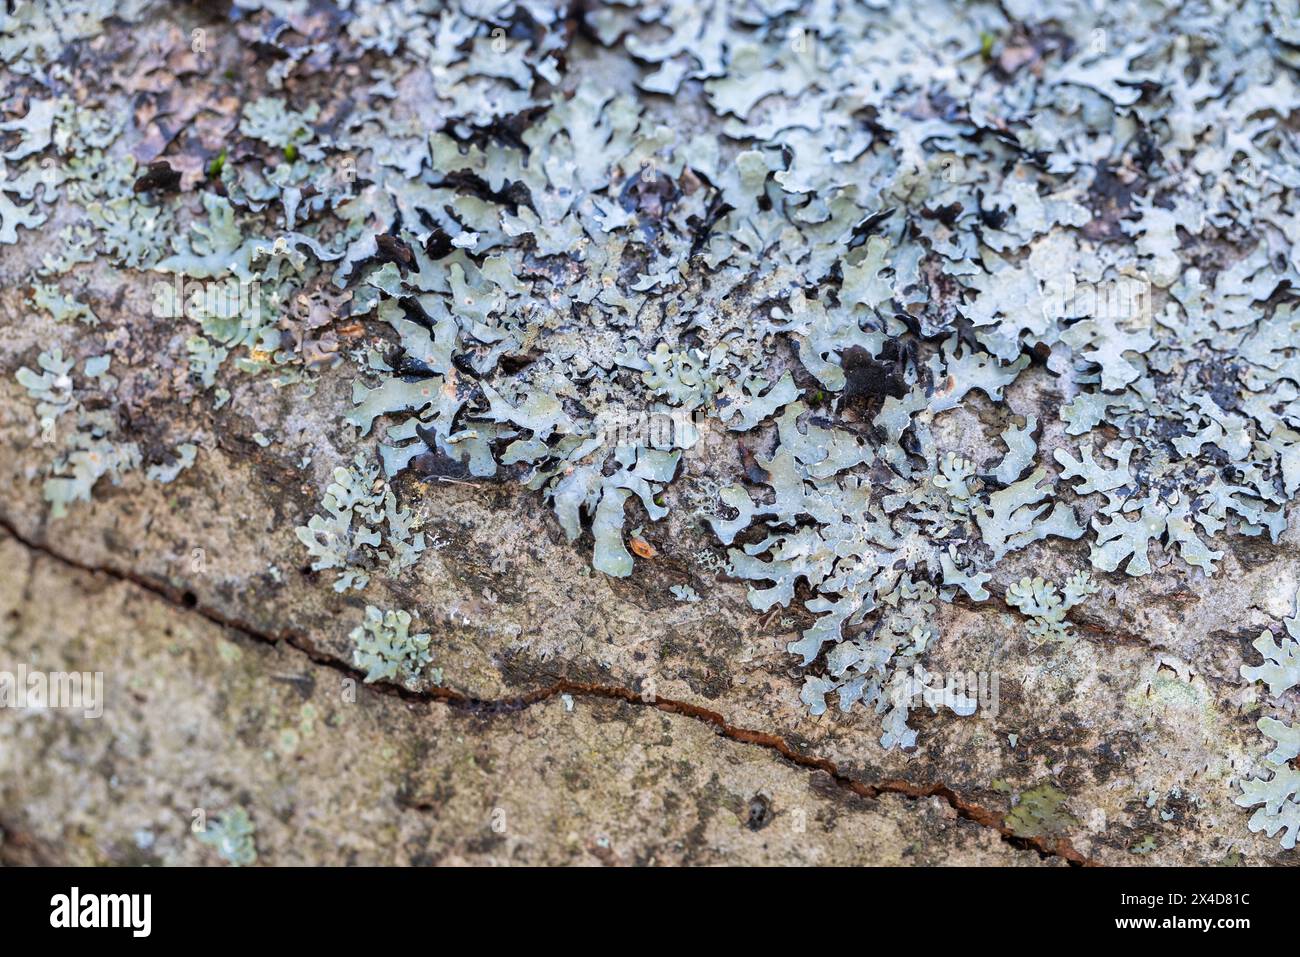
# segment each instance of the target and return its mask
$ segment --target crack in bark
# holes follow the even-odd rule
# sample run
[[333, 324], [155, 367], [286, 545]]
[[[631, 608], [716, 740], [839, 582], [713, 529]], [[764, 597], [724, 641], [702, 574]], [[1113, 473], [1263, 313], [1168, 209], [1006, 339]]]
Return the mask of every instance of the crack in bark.
[[[1059, 857], [1072, 866], [1099, 866], [1081, 853], [1066, 838], [1028, 837], [1015, 834], [999, 813], [967, 799], [942, 782], [925, 785], [894, 778], [865, 782], [852, 777], [830, 760], [802, 753], [777, 734], [733, 725], [720, 713], [686, 701], [639, 693], [631, 688], [563, 679], [513, 698], [483, 699], [441, 686], [418, 692], [389, 683], [367, 684], [372, 691], [411, 702], [444, 705], [468, 714], [486, 716], [515, 713], [565, 694], [647, 707], [710, 724], [720, 736], [735, 742], [765, 748], [798, 767], [826, 774], [835, 785], [870, 800], [889, 793], [913, 800], [935, 797], [947, 803], [959, 818], [996, 831], [1002, 840], [1017, 849], [1034, 851], [1044, 858]], [[199, 602], [194, 593], [130, 571], [87, 563], [63, 554], [22, 534], [8, 517], [0, 513], [0, 529], [22, 546], [59, 564], [92, 575], [101, 575], [139, 587], [177, 608], [192, 613], [261, 645], [290, 647], [319, 666], [362, 682], [364, 672], [318, 649], [305, 636], [289, 631], [265, 632]]]

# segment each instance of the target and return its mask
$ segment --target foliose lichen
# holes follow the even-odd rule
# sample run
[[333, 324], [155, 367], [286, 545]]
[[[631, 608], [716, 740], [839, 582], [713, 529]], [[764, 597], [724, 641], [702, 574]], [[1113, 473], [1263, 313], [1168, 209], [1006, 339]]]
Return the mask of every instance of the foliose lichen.
[[208, 820], [203, 830], [197, 831], [196, 835], [199, 841], [214, 848], [221, 857], [234, 866], [252, 866], [258, 861], [255, 840], [256, 827], [247, 811], [242, 807], [236, 806], [214, 820]]
[[[95, 261], [159, 280], [158, 317], [177, 322], [189, 380], [223, 410], [245, 377], [308, 395], [325, 371], [354, 380], [320, 512], [296, 530], [317, 569], [336, 571], [336, 589], [365, 589], [376, 569], [397, 576], [424, 551], [413, 490], [448, 481], [515, 481], [534, 491], [604, 575], [637, 574], [627, 527], [664, 520], [684, 485], [716, 483], [710, 526], [756, 610], [801, 603], [814, 620], [788, 648], [806, 670], [804, 700], [816, 712], [829, 694], [883, 713], [888, 744], [913, 741], [883, 689], [939, 642], [937, 602], [991, 600], [994, 578], [1050, 538], [1081, 541], [1100, 575], [1217, 575], [1231, 536], [1280, 538], [1300, 482], [1299, 182], [1293, 137], [1295, 33], [1265, 0], [1179, 15], [1135, 1], [1044, 10], [1014, 3], [642, 3], [456, 2], [434, 11], [416, 0], [356, 0], [325, 16], [291, 0], [235, 0], [229, 23], [274, 57], [220, 120], [209, 120], [144, 75], [107, 82], [152, 104], [133, 124], [67, 79], [66, 48], [86, 49], [111, 16], [138, 21], [149, 3], [19, 3], [0, 33], [0, 60], [31, 84], [0, 121], [0, 243], [14, 244], [58, 212], [59, 238], [32, 277], [36, 307], [98, 330], [71, 292]], [[138, 450], [113, 443], [108, 411], [70, 398], [51, 345], [50, 367], [23, 377], [41, 417], [76, 423], [43, 480], [56, 512], [138, 465]], [[1085, 591], [1031, 582], [1006, 592], [1036, 639], [1065, 636], [1065, 614]], [[989, 462], [964, 438], [982, 417], [1005, 453]], [[349, 109], [339, 111], [313, 79], [324, 73], [347, 85]], [[174, 68], [198, 78], [207, 48], [196, 39]], [[735, 464], [701, 452], [719, 441], [741, 443]], [[575, 69], [572, 43], [602, 69]], [[1041, 387], [1061, 396], [1060, 406], [1032, 401]]]

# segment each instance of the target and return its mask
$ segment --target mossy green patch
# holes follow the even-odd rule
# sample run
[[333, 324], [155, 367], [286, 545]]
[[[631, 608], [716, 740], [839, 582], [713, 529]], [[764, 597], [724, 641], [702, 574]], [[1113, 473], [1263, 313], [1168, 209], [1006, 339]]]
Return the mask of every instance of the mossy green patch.
[[1078, 822], [1065, 807], [1067, 795], [1050, 784], [1044, 784], [1021, 794], [1015, 806], [1006, 816], [1005, 823], [1015, 836], [1026, 838], [1034, 838], [1060, 835]]

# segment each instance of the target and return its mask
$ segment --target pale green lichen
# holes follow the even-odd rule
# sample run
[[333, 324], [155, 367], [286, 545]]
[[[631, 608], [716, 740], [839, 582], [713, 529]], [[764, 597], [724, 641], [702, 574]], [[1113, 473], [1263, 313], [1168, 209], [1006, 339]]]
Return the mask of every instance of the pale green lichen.
[[419, 682], [427, 665], [433, 660], [430, 646], [431, 636], [427, 633], [411, 633], [413, 618], [409, 612], [402, 610], [382, 611], [374, 606], [367, 605], [363, 622], [350, 633], [354, 645], [353, 662], [365, 672], [365, 682], [387, 681], [412, 686]]
[[316, 136], [312, 125], [320, 114], [319, 105], [313, 103], [302, 113], [289, 109], [281, 98], [264, 97], [246, 104], [243, 109], [239, 130], [244, 135], [261, 141], [275, 148], [295, 151], [291, 159], [296, 158], [300, 148], [306, 147]]
[[684, 603], [697, 603], [701, 601], [701, 596], [690, 585], [680, 584], [670, 586], [670, 592], [677, 601]]
[[1300, 593], [1297, 597], [1297, 615], [1284, 620], [1287, 636], [1280, 643], [1269, 630], [1263, 630], [1252, 646], [1266, 659], [1263, 664], [1256, 666], [1242, 665], [1240, 671], [1242, 677], [1249, 681], [1262, 681], [1267, 684], [1271, 695], [1278, 697], [1300, 684], [1300, 637]]
[[110, 408], [99, 406], [89, 408], [78, 399], [77, 392], [112, 395], [118, 381], [107, 373], [110, 356], [92, 357], [83, 364], [84, 376], [90, 383], [77, 390], [71, 374], [75, 363], [62, 357], [61, 349], [39, 355], [40, 376], [25, 366], [18, 371], [17, 379], [36, 401], [40, 444], [54, 449], [54, 456], [44, 467], [43, 497], [51, 506], [51, 518], [63, 518], [72, 503], [90, 501], [93, 489], [101, 478], [107, 478], [114, 484], [120, 484], [124, 475], [140, 466], [142, 456], [136, 443], [117, 441], [118, 423]]
[[75, 320], [92, 327], [98, 325], [99, 321], [92, 309], [72, 296], [63, 294], [55, 285], [38, 283], [33, 286], [33, 300], [35, 305], [49, 313], [55, 320], [61, 322]]
[[[1288, 850], [1294, 849], [1300, 833], [1300, 769], [1293, 764], [1300, 755], [1300, 725], [1291, 725], [1267, 715], [1257, 722], [1258, 729], [1277, 744], [1264, 759], [1263, 775], [1241, 781], [1242, 793], [1234, 799], [1239, 806], [1257, 808], [1248, 821], [1251, 832], [1262, 831], [1270, 837], [1282, 831], [1281, 846]], [[1300, 593], [1296, 593], [1296, 614], [1283, 620], [1289, 637], [1279, 644], [1266, 629], [1253, 645], [1265, 658], [1264, 664], [1257, 666], [1241, 666], [1241, 676], [1249, 681], [1264, 681], [1276, 699], [1300, 685], [1300, 647], [1295, 639], [1300, 636]]]
[[1079, 572], [1067, 579], [1062, 593], [1056, 586], [1040, 577], [1025, 577], [1008, 587], [1005, 598], [1006, 604], [1018, 610], [1030, 619], [1026, 626], [1027, 633], [1040, 642], [1052, 640], [1066, 640], [1072, 635], [1065, 617], [1068, 611], [1099, 591], [1099, 587], [1086, 572]]
[[[1297, 155], [1286, 126], [1296, 107], [1294, 33], [1269, 6], [1248, 2], [1198, 15], [1192, 43], [1162, 8], [1127, 2], [1074, 9], [1045, 26], [1024, 4], [781, 4], [771, 9], [693, 2], [449, 5], [353, 0], [305, 44], [268, 28], [258, 42], [273, 53], [221, 143], [162, 145], [66, 76], [111, 15], [136, 20], [147, 3], [19, 3], [0, 33], [0, 60], [37, 85], [1, 119], [0, 242], [13, 243], [60, 212], [34, 281], [37, 308], [91, 326], [96, 315], [65, 292], [88, 263], [166, 274], [171, 292], [158, 316], [174, 322], [192, 380], [225, 407], [235, 371], [310, 387], [316, 370], [351, 360], [350, 441], [318, 514], [297, 530], [317, 569], [337, 571], [336, 588], [364, 588], [377, 568], [398, 576], [424, 550], [413, 503], [397, 499], [402, 473], [448, 481], [518, 480], [541, 496], [567, 539], [587, 541], [595, 568], [614, 577], [637, 574], [626, 525], [666, 518], [672, 482], [718, 488], [710, 524], [758, 610], [801, 602], [814, 620], [789, 648], [810, 671], [805, 698], [878, 705], [890, 675], [911, 669], [934, 642], [935, 601], [983, 600], [1002, 561], [1051, 537], [1085, 540], [1092, 568], [1103, 573], [1215, 575], [1229, 535], [1280, 537], [1300, 482]], [[24, 375], [42, 420], [56, 421], [61, 455], [44, 476], [57, 507], [135, 465], [130, 446], [113, 446], [112, 396], [91, 412], [62, 380], [72, 368]], [[1030, 610], [1034, 637], [1064, 637], [1063, 613], [1093, 586], [1034, 582], [1007, 595]], [[136, 189], [141, 151], [186, 163], [180, 194]], [[239, 0], [232, 15], [300, 25], [307, 5], [288, 0]], [[972, 413], [992, 424], [1007, 453], [989, 462], [967, 437]], [[325, 69], [350, 107], [338, 112], [302, 75]], [[746, 442], [740, 455], [692, 456], [721, 431]], [[192, 281], [248, 287], [243, 304], [212, 299]], [[886, 741], [910, 741], [903, 711], [885, 709]], [[1062, 403], [1020, 407], [1042, 385]], [[1002, 38], [1015, 36], [1023, 62], [1001, 57]], [[351, 345], [334, 326], [368, 323]], [[1291, 642], [1266, 667], [1289, 669]], [[568, 57], [575, 35], [597, 55]], [[368, 57], [360, 72], [335, 47]], [[1092, 45], [1097, 34], [1144, 41]]]
[[204, 844], [213, 847], [222, 858], [234, 866], [251, 866], [257, 863], [257, 853], [255, 841], [256, 826], [247, 812], [243, 807], [235, 807], [221, 815], [219, 819], [207, 821], [205, 828], [196, 833], [198, 840]]
[[1288, 850], [1294, 849], [1300, 833], [1300, 771], [1287, 763], [1295, 760], [1300, 753], [1300, 726], [1289, 726], [1272, 718], [1262, 718], [1258, 723], [1259, 730], [1278, 743], [1265, 760], [1268, 767], [1262, 776], [1246, 779], [1241, 782], [1242, 793], [1234, 799], [1240, 807], [1257, 807], [1247, 824], [1252, 832], [1262, 831], [1270, 837], [1282, 831], [1281, 846]]
[[313, 559], [312, 570], [338, 570], [334, 585], [336, 591], [365, 588], [374, 569], [382, 566], [390, 577], [395, 577], [413, 564], [426, 546], [424, 533], [416, 529], [416, 522], [411, 509], [400, 506], [393, 491], [381, 476], [379, 467], [359, 452], [350, 468], [336, 468], [321, 504], [322, 514], [314, 515], [295, 531]]

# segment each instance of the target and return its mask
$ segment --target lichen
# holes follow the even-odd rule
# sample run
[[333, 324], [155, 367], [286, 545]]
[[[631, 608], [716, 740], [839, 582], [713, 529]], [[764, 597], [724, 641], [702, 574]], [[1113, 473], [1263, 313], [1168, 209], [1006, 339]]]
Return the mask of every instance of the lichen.
[[1262, 831], [1270, 837], [1282, 832], [1280, 843], [1284, 849], [1293, 850], [1300, 835], [1300, 771], [1288, 764], [1300, 754], [1300, 727], [1292, 726], [1271, 718], [1262, 718], [1258, 723], [1259, 730], [1276, 742], [1277, 746], [1265, 759], [1267, 767], [1261, 776], [1246, 779], [1241, 782], [1242, 793], [1234, 799], [1240, 807], [1257, 807], [1247, 823], [1252, 832]]
[[1087, 572], [1080, 571], [1067, 580], [1062, 593], [1056, 586], [1040, 577], [1025, 577], [1008, 587], [1005, 598], [1007, 606], [1017, 609], [1031, 620], [1026, 625], [1027, 632], [1040, 643], [1051, 640], [1064, 641], [1072, 636], [1065, 618], [1068, 611], [1100, 589]]
[[63, 518], [72, 503], [89, 501], [94, 488], [101, 478], [107, 478], [114, 484], [120, 484], [125, 474], [139, 467], [141, 456], [137, 443], [118, 440], [119, 424], [112, 410], [97, 403], [90, 408], [81, 401], [91, 395], [112, 395], [118, 381], [108, 373], [110, 356], [92, 357], [83, 364], [83, 386], [76, 387], [72, 373], [75, 361], [63, 358], [61, 349], [39, 355], [40, 375], [25, 366], [18, 371], [17, 378], [36, 402], [40, 444], [52, 448], [54, 453], [44, 466], [43, 498], [51, 505], [51, 518]]
[[204, 844], [213, 847], [221, 857], [234, 866], [251, 866], [257, 863], [257, 853], [255, 841], [256, 827], [247, 811], [242, 807], [237, 806], [226, 812], [219, 818], [207, 821], [204, 828], [196, 833], [198, 840]]
[[411, 633], [413, 618], [409, 612], [402, 610], [382, 611], [373, 605], [367, 605], [363, 623], [352, 630], [351, 637], [354, 644], [353, 662], [365, 672], [365, 682], [388, 681], [411, 686], [419, 682], [426, 666], [433, 660], [430, 646], [431, 636], [427, 633]]
[[1249, 681], [1262, 681], [1267, 684], [1271, 695], [1278, 697], [1300, 684], [1300, 637], [1300, 593], [1297, 597], [1297, 615], [1283, 620], [1288, 636], [1278, 642], [1270, 630], [1263, 630], [1252, 646], [1266, 659], [1263, 664], [1256, 666], [1243, 665], [1240, 670], [1241, 676]]
[[381, 476], [379, 465], [368, 461], [364, 454], [358, 453], [350, 467], [333, 469], [333, 483], [327, 486], [320, 508], [323, 514], [313, 515], [305, 525], [297, 528], [295, 532], [312, 557], [312, 569], [317, 571], [333, 569], [339, 571], [333, 586], [336, 591], [365, 588], [375, 567], [383, 567], [390, 577], [395, 577], [415, 563], [426, 544], [424, 533], [417, 530], [412, 510], [400, 506], [392, 489]]
[[[1197, 14], [1194, 43], [1158, 8], [1122, 1], [1046, 19], [1023, 4], [859, 4], [529, 3], [427, 5], [354, 0], [338, 15], [308, 15], [305, 3], [240, 0], [229, 15], [268, 54], [238, 87], [203, 87], [217, 121], [182, 103], [150, 104], [129, 120], [98, 93], [158, 94], [150, 79], [110, 77], [98, 92], [65, 77], [112, 17], [136, 21], [148, 3], [19, 3], [0, 34], [0, 60], [34, 84], [0, 118], [0, 244], [46, 229], [50, 243], [31, 279], [35, 307], [98, 331], [78, 274], [94, 261], [161, 279], [154, 314], [178, 332], [169, 345], [222, 416], [242, 375], [262, 388], [311, 387], [326, 370], [351, 380], [320, 510], [296, 531], [317, 570], [334, 570], [336, 589], [365, 589], [377, 569], [397, 577], [421, 558], [420, 498], [446, 481], [512, 481], [531, 490], [603, 575], [638, 574], [627, 528], [668, 517], [671, 484], [718, 489], [708, 524], [756, 610], [801, 604], [813, 621], [788, 647], [805, 672], [804, 701], [820, 714], [827, 694], [880, 711], [889, 745], [915, 740], [883, 690], [939, 643], [937, 602], [990, 600], [1003, 565], [1052, 537], [1085, 542], [1092, 570], [1105, 575], [1217, 575], [1230, 536], [1280, 536], [1300, 483], [1297, 154], [1289, 132], [1296, 55], [1269, 6], [1253, 2]], [[114, 440], [113, 396], [91, 410], [38, 358], [24, 378], [41, 419], [58, 421], [59, 450], [41, 477], [56, 512], [139, 465], [139, 450]], [[1093, 586], [1075, 577], [1063, 587], [1029, 578], [1006, 591], [1035, 639], [1065, 638], [1064, 612]], [[974, 416], [991, 424], [1007, 451], [987, 462], [971, 437]], [[1289, 670], [1294, 642], [1279, 647], [1268, 668]], [[701, 438], [743, 442], [734, 460]], [[167, 481], [180, 470], [155, 462], [148, 474]], [[324, 70], [341, 88], [301, 81]], [[1062, 397], [1027, 410], [1036, 390]]]
[[[1284, 849], [1293, 850], [1300, 835], [1300, 769], [1292, 764], [1300, 755], [1300, 725], [1291, 725], [1274, 717], [1266, 716], [1258, 719], [1257, 728], [1276, 744], [1265, 758], [1261, 775], [1240, 781], [1242, 792], [1235, 800], [1240, 807], [1257, 807], [1247, 824], [1252, 832], [1262, 831], [1270, 837], [1282, 832], [1280, 843]], [[1280, 645], [1266, 629], [1253, 645], [1266, 658], [1263, 666], [1241, 666], [1241, 676], [1249, 681], [1262, 681], [1266, 683], [1273, 698], [1278, 699], [1300, 684], [1300, 650], [1295, 639], [1300, 636], [1300, 592], [1297, 592], [1295, 613], [1284, 621], [1288, 636]]]

